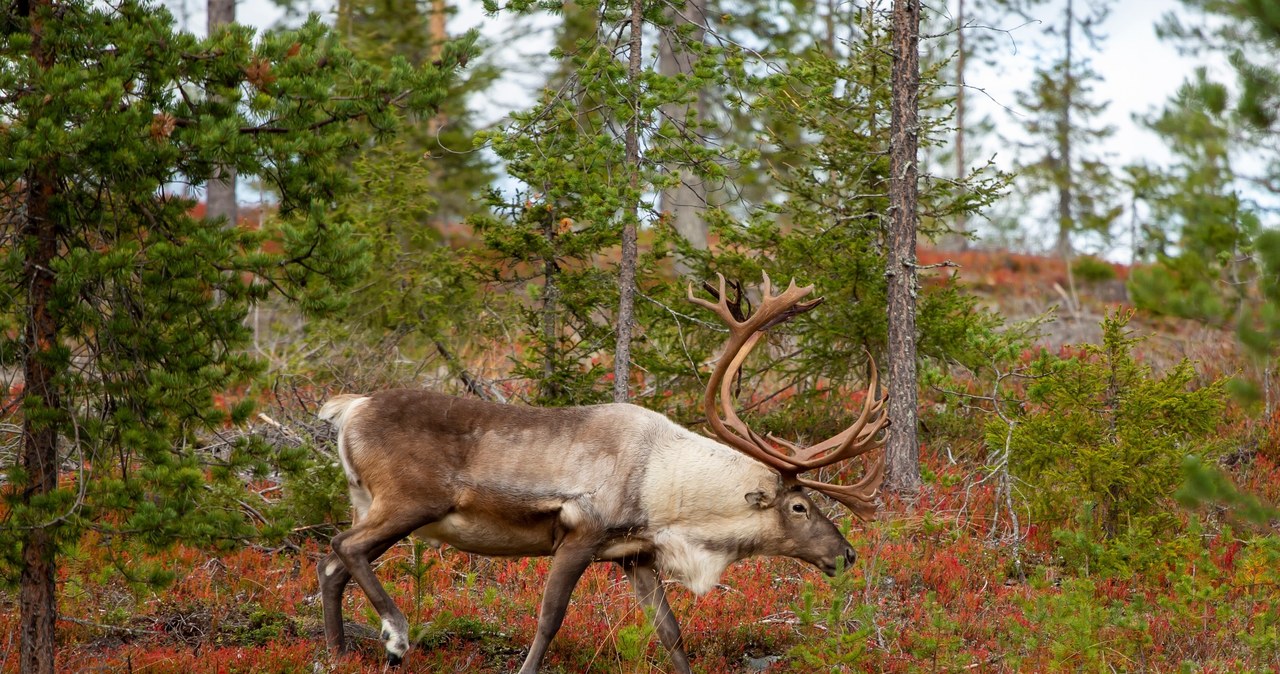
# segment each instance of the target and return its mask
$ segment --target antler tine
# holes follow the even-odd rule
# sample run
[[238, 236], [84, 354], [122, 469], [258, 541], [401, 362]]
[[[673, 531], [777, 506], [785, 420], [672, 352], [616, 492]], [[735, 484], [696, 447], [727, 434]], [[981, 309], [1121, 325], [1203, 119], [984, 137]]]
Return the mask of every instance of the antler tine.
[[[798, 470], [787, 454], [779, 451], [748, 428], [737, 415], [732, 406], [731, 384], [746, 358], [759, 341], [765, 329], [813, 308], [822, 300], [800, 301], [814, 290], [812, 286], [797, 288], [793, 280], [788, 289], [779, 295], [773, 295], [770, 281], [766, 274], [761, 305], [755, 313], [741, 321], [737, 320], [729, 306], [724, 275], [717, 273], [719, 285], [719, 297], [713, 302], [696, 297], [690, 284], [686, 292], [690, 301], [713, 311], [729, 327], [730, 337], [704, 393], [703, 408], [709, 423], [717, 436], [740, 451], [770, 466], [784, 475], [792, 475]], [[720, 397], [723, 419], [716, 409], [716, 395]]]
[[[877, 434], [888, 425], [888, 416], [882, 413], [887, 396], [877, 396], [878, 372], [874, 360], [870, 360], [872, 370], [863, 408], [859, 418], [849, 427], [835, 436], [815, 445], [803, 448], [770, 435], [769, 440], [788, 446], [794, 454], [791, 462], [806, 471], [834, 464], [880, 448], [884, 443], [873, 440]], [[874, 417], [875, 421], [867, 422]]]
[[773, 296], [771, 281], [766, 272], [762, 286], [762, 298], [760, 307], [755, 313], [740, 322], [734, 315], [727, 300], [726, 283], [724, 275], [717, 272], [718, 284], [718, 298], [716, 303], [694, 296], [692, 282], [687, 285], [687, 299], [716, 313], [728, 326], [732, 335], [737, 336], [766, 330], [814, 308], [822, 302], [824, 298], [819, 298], [806, 302], [800, 301], [814, 290], [814, 286], [797, 287], [793, 278], [786, 290]]
[[[884, 409], [887, 395], [879, 395], [878, 369], [868, 354], [872, 371], [863, 408], [858, 418], [851, 426], [828, 440], [806, 448], [770, 436], [766, 439], [753, 431], [739, 418], [732, 403], [731, 383], [765, 331], [817, 306], [823, 298], [801, 301], [813, 291], [813, 286], [797, 287], [793, 278], [785, 290], [774, 296], [771, 278], [765, 273], [761, 286], [762, 296], [760, 307], [750, 316], [739, 319], [729, 306], [724, 275], [717, 273], [719, 288], [717, 302], [697, 298], [690, 283], [687, 292], [688, 300], [715, 312], [729, 327], [730, 337], [704, 392], [703, 409], [714, 432], [721, 440], [778, 471], [784, 479], [824, 493], [843, 504], [861, 519], [871, 519], [876, 511], [876, 501], [884, 470], [882, 454], [869, 454], [862, 479], [852, 485], [836, 485], [798, 477], [802, 473], [870, 453], [884, 445], [877, 437], [889, 423]], [[717, 412], [717, 395], [720, 399]]]
[[729, 327], [731, 334], [735, 334], [745, 322], [737, 320], [730, 309], [728, 304], [726, 288], [726, 280], [723, 274], [717, 272], [719, 287], [716, 303], [695, 296], [691, 281], [687, 287], [687, 299], [696, 304], [711, 310], [719, 316]]
[[798, 483], [807, 488], [823, 493], [844, 505], [856, 516], [863, 521], [874, 519], [877, 508], [876, 502], [884, 476], [884, 456], [882, 452], [868, 457], [863, 477], [858, 483], [851, 485], [839, 485], [799, 478]]
[[[878, 375], [874, 360], [870, 359], [872, 371], [862, 414], [857, 422], [840, 434], [824, 442], [801, 451], [806, 457], [799, 460], [809, 470], [832, 464], [883, 448], [884, 441], [874, 439], [890, 423], [884, 408], [888, 394], [877, 395]], [[853, 485], [838, 485], [801, 478], [796, 479], [801, 485], [825, 494], [846, 506], [856, 516], [865, 521], [874, 518], [877, 507], [876, 502], [884, 476], [884, 456], [882, 451], [867, 456], [862, 478]], [[872, 416], [876, 419], [868, 424], [867, 419]]]

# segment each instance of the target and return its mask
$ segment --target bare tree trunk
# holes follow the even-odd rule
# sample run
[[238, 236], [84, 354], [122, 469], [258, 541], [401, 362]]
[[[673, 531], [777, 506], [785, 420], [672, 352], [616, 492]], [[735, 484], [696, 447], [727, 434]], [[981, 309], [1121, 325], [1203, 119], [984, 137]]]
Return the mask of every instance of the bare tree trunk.
[[826, 7], [827, 10], [824, 18], [825, 22], [825, 29], [824, 42], [827, 55], [834, 57], [836, 52], [836, 45], [837, 41], [836, 32], [836, 27], [837, 23], [836, 19], [840, 4], [837, 0], [827, 0]]
[[919, 456], [917, 433], [917, 397], [915, 299], [917, 289], [916, 252], [918, 181], [917, 155], [918, 151], [919, 38], [920, 0], [894, 0], [892, 18], [893, 37], [892, 96], [890, 148], [890, 210], [889, 257], [886, 264], [888, 283], [889, 416], [893, 427], [886, 446], [888, 488], [896, 492], [915, 493], [920, 487]]
[[[446, 0], [431, 0], [428, 28], [429, 39], [428, 60], [434, 62], [440, 59], [444, 45], [448, 38], [447, 29], [448, 6]], [[438, 109], [427, 122], [426, 131], [427, 152], [435, 152], [440, 146], [439, 135], [449, 121], [443, 109]], [[450, 218], [459, 216], [446, 206], [446, 201], [439, 200], [427, 219], [429, 225], [439, 231], [443, 232]], [[430, 163], [429, 174], [433, 190], [437, 190], [444, 180], [443, 165], [434, 161]]]
[[544, 285], [542, 297], [541, 318], [542, 337], [545, 350], [543, 357], [543, 380], [540, 384], [540, 397], [545, 400], [559, 397], [562, 392], [556, 379], [556, 353], [559, 330], [558, 321], [558, 301], [559, 297], [558, 278], [559, 268], [555, 258], [555, 245], [556, 229], [554, 212], [548, 209], [543, 227], [543, 234], [550, 252], [544, 260]]
[[[51, 203], [55, 192], [56, 178], [45, 170], [28, 173], [27, 215], [24, 236], [33, 245], [24, 267], [24, 287], [29, 292], [24, 333], [25, 348], [24, 367], [25, 396], [40, 401], [36, 406], [50, 411], [60, 409], [60, 398], [55, 382], [56, 372], [48, 352], [56, 349], [59, 339], [59, 324], [49, 308], [54, 284], [53, 262], [58, 250], [57, 224], [51, 219]], [[20, 583], [20, 672], [33, 674], [54, 672], [56, 603], [56, 547], [50, 526], [27, 530], [23, 543], [23, 561]], [[56, 423], [48, 419], [48, 412], [40, 413], [24, 402], [22, 466], [28, 477], [20, 498], [24, 505], [28, 505], [55, 490], [58, 474], [58, 436]]]
[[1066, 17], [1065, 32], [1065, 58], [1063, 95], [1057, 131], [1058, 149], [1058, 216], [1059, 224], [1055, 249], [1056, 254], [1067, 262], [1068, 273], [1070, 271], [1070, 258], [1072, 251], [1070, 236], [1073, 226], [1072, 210], [1073, 192], [1073, 182], [1071, 152], [1071, 113], [1073, 94], [1073, 49], [1074, 9], [1072, 0], [1067, 0], [1065, 8]]
[[[236, 198], [236, 174], [233, 166], [221, 165], [216, 167], [213, 175], [207, 184], [206, 195], [206, 217], [212, 220], [225, 217], [227, 226], [234, 227], [238, 221], [238, 210]], [[207, 28], [210, 36], [221, 26], [235, 22], [235, 0], [208, 0], [208, 19]]]
[[[967, 158], [965, 152], [965, 104], [966, 100], [965, 79], [966, 56], [965, 33], [965, 0], [958, 0], [957, 15], [958, 28], [957, 34], [956, 81], [957, 86], [955, 107], [956, 111], [955, 155], [957, 180], [963, 180], [967, 174]], [[956, 215], [954, 227], [956, 244], [960, 250], [967, 249], [967, 216], [963, 211]]]
[[[54, 415], [60, 408], [60, 398], [55, 381], [57, 373], [51, 352], [58, 348], [60, 327], [56, 316], [50, 311], [55, 279], [53, 269], [59, 246], [57, 224], [52, 218], [52, 203], [56, 195], [57, 177], [49, 165], [31, 169], [25, 177], [27, 196], [23, 232], [24, 246], [30, 251], [24, 262], [23, 286], [27, 301], [24, 329], [24, 398], [38, 401], [33, 405], [24, 402], [22, 464], [28, 478], [19, 497], [23, 505], [29, 506], [56, 488], [58, 469], [58, 431]], [[51, 525], [26, 530], [24, 535], [19, 592], [19, 671], [25, 674], [52, 674], [55, 665], [56, 585], [56, 546]], [[31, 48], [35, 62], [45, 71], [53, 67], [53, 57], [44, 44], [44, 25], [40, 17], [50, 0], [36, 0], [29, 5], [20, 2], [20, 12], [30, 18]]]
[[[659, 210], [670, 214], [672, 224], [678, 234], [694, 248], [704, 250], [707, 246], [707, 226], [701, 215], [707, 200], [706, 188], [701, 179], [685, 167], [674, 166], [670, 169], [679, 173], [679, 184], [663, 191], [660, 196]], [[666, 12], [671, 22], [671, 28], [660, 33], [658, 73], [668, 77], [692, 73], [695, 57], [680, 41], [679, 28], [692, 23], [693, 29], [686, 38], [690, 43], [702, 43], [706, 30], [707, 0], [688, 0], [682, 8], [671, 4]], [[680, 134], [690, 141], [696, 136], [696, 131], [689, 129], [690, 118], [684, 103], [673, 103], [662, 106], [662, 115], [674, 124]], [[705, 94], [699, 91], [695, 105], [695, 117], [700, 121], [706, 114]], [[687, 275], [691, 270], [683, 259], [676, 258], [676, 270], [679, 275]]]
[[[448, 10], [446, 0], [432, 0], [429, 22], [429, 35], [430, 39], [429, 52], [429, 60], [434, 61], [439, 59], [445, 42], [448, 38], [446, 23]], [[445, 125], [447, 119], [443, 112], [437, 111], [428, 122], [428, 136], [434, 138]]]
[[616, 318], [616, 339], [613, 397], [614, 402], [627, 402], [629, 398], [630, 355], [634, 312], [634, 297], [637, 257], [638, 257], [637, 226], [639, 215], [639, 191], [640, 169], [639, 138], [641, 118], [639, 106], [639, 80], [642, 60], [643, 0], [632, 0], [630, 21], [628, 82], [633, 104], [632, 117], [627, 127], [625, 139], [625, 163], [630, 176], [630, 211], [624, 217], [621, 241], [621, 256], [619, 274], [619, 306]]

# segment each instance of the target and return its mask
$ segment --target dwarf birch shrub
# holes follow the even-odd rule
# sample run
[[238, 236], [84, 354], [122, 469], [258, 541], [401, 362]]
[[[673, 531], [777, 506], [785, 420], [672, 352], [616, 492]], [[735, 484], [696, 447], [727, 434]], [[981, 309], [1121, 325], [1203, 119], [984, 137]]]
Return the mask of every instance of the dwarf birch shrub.
[[1221, 441], [1214, 436], [1226, 401], [1222, 380], [1198, 387], [1192, 362], [1184, 360], [1159, 377], [1132, 355], [1139, 341], [1126, 326], [1133, 312], [1120, 310], [1104, 318], [1102, 344], [1089, 344], [1068, 355], [1043, 354], [1030, 365], [1026, 402], [988, 425], [985, 442], [994, 449], [1010, 440], [1010, 469], [1023, 482], [1033, 515], [1040, 520], [1067, 525], [1074, 523], [1099, 538], [1108, 538], [1141, 522], [1157, 531], [1172, 521], [1167, 502], [1182, 482], [1182, 466], [1185, 456], [1210, 457], [1216, 453]]

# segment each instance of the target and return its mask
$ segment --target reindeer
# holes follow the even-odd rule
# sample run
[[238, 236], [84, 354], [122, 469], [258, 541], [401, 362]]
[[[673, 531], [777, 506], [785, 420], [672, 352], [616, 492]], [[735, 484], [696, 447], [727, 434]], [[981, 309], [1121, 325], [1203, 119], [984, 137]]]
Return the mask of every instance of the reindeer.
[[[741, 315], [741, 289], [730, 304], [721, 275], [716, 303], [695, 297], [690, 285], [688, 299], [715, 312], [730, 327], [728, 343], [707, 385], [702, 406], [719, 442], [691, 432], [660, 414], [627, 403], [555, 409], [504, 405], [416, 390], [389, 390], [367, 395], [337, 395], [324, 404], [318, 415], [334, 424], [354, 512], [354, 526], [332, 539], [332, 551], [317, 567], [329, 650], [340, 653], [345, 647], [341, 602], [346, 583], [354, 577], [382, 619], [381, 634], [391, 665], [399, 665], [409, 648], [407, 620], [376, 578], [371, 563], [393, 545], [411, 534], [436, 546], [445, 543], [472, 554], [518, 557], [551, 556], [552, 561], [542, 598], [537, 633], [519, 673], [534, 674], [562, 621], [576, 582], [591, 562], [614, 562], [623, 569], [678, 672], [692, 672], [677, 622], [667, 603], [659, 572], [701, 595], [713, 588], [730, 563], [759, 554], [801, 559], [832, 576], [856, 560], [852, 547], [806, 493], [806, 488], [831, 496], [865, 521], [874, 515], [883, 472], [880, 431], [888, 425], [873, 363], [862, 414], [848, 429], [817, 445], [802, 447], [750, 431], [733, 410], [731, 386], [743, 363], [767, 329], [815, 307], [822, 299], [801, 302], [814, 287], [797, 288], [794, 279], [785, 291], [775, 296], [765, 275], [761, 307], [747, 319]], [[806, 479], [799, 475], [865, 454], [867, 465], [860, 482], [844, 486]]]

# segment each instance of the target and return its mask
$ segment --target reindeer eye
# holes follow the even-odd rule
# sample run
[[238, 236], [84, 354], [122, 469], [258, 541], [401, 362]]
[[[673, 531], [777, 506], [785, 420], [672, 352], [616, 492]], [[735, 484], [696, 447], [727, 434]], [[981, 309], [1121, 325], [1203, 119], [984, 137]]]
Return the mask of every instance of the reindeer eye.
[[804, 504], [797, 502], [792, 505], [792, 511], [796, 513], [802, 514], [806, 512], [807, 510]]

